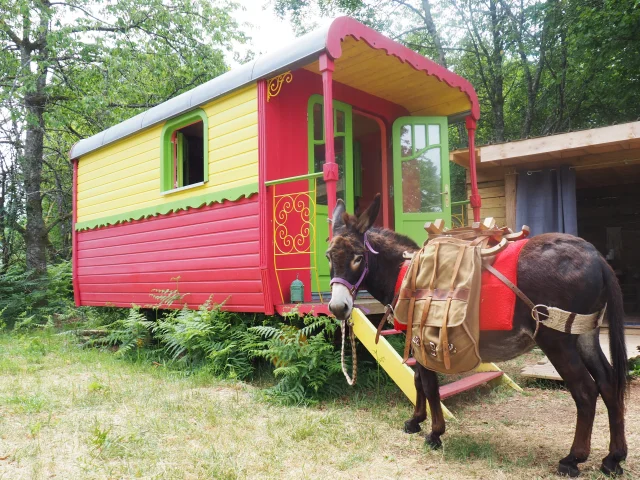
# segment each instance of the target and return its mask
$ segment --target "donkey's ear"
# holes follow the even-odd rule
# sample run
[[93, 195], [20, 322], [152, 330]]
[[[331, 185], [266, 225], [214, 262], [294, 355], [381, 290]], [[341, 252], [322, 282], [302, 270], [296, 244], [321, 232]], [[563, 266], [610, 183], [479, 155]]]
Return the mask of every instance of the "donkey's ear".
[[332, 215], [332, 225], [334, 231], [341, 228], [345, 226], [344, 218], [344, 214], [346, 211], [346, 207], [344, 202], [342, 199], [338, 199]]
[[357, 221], [356, 228], [361, 234], [365, 232], [372, 227], [378, 215], [380, 208], [380, 193], [378, 193], [369, 207], [359, 216]]

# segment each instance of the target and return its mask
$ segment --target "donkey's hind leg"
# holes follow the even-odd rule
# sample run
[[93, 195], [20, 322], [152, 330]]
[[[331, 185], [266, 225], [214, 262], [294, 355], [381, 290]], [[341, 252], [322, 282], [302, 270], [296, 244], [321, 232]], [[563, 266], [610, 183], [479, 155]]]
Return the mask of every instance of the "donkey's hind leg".
[[541, 326], [536, 341], [561, 376], [565, 382], [576, 404], [577, 410], [577, 421], [574, 439], [569, 455], [559, 461], [558, 472], [563, 475], [574, 477], [579, 475], [578, 464], [586, 461], [590, 453], [591, 434], [594, 420], [598, 393], [598, 389], [579, 353], [577, 347], [577, 336], [559, 332]]
[[405, 421], [404, 427], [404, 431], [410, 434], [417, 433], [421, 431], [420, 423], [424, 421], [427, 417], [426, 402], [426, 396], [422, 384], [422, 380], [420, 374], [420, 369], [416, 367], [414, 375], [414, 380], [416, 392], [416, 401], [413, 415], [411, 419]]
[[601, 468], [602, 472], [608, 475], [622, 475], [623, 471], [619, 464], [627, 457], [627, 446], [625, 437], [624, 414], [624, 402], [622, 397], [615, 389], [613, 379], [614, 373], [613, 369], [606, 358], [599, 343], [599, 329], [579, 336], [577, 344], [579, 352], [591, 375], [594, 379], [608, 411], [610, 430], [610, 436], [609, 453], [603, 460]]

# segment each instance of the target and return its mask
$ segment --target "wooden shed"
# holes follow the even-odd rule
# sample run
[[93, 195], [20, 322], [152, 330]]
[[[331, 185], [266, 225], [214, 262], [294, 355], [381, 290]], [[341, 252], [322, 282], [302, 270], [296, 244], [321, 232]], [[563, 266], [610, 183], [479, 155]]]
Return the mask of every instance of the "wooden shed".
[[[472, 146], [479, 113], [477, 95], [468, 81], [352, 19], [345, 16], [279, 50], [248, 63], [75, 145], [70, 154], [74, 167], [74, 221], [73, 278], [77, 305], [115, 306], [146, 305], [152, 303], [151, 293], [157, 289], [178, 289], [192, 308], [211, 298], [228, 310], [271, 313], [290, 310], [289, 286], [297, 277], [305, 286], [305, 304], [298, 308], [325, 313], [321, 293], [328, 290], [328, 261], [323, 257], [330, 231], [327, 215], [341, 197], [350, 211], [366, 208], [376, 193], [382, 192], [382, 211], [379, 223], [423, 241], [425, 221], [443, 217], [450, 222], [448, 124], [465, 120]], [[480, 197], [471, 198], [477, 210]]]
[[[575, 220], [578, 235], [593, 243], [607, 259], [617, 273], [623, 291], [628, 323], [640, 323], [640, 251], [637, 247], [640, 242], [640, 121], [622, 124], [480, 147], [476, 150], [478, 187], [482, 200], [481, 217], [495, 216], [499, 223], [515, 228], [536, 219], [527, 218], [517, 202], [530, 201], [535, 192], [520, 190], [524, 180], [548, 173], [554, 174], [564, 169], [571, 173], [572, 183], [570, 191], [573, 198], [563, 204], [563, 208], [574, 211], [569, 213]], [[451, 151], [451, 160], [463, 166], [468, 167], [468, 150]], [[522, 213], [522, 218], [517, 218], [518, 212]]]

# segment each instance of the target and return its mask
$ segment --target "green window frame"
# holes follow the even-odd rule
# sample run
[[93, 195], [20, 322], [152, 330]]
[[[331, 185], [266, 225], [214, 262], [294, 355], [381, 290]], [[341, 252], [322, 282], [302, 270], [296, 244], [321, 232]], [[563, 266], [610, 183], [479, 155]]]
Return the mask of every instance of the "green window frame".
[[[189, 188], [200, 186], [208, 182], [208, 172], [209, 162], [208, 155], [209, 151], [208, 144], [209, 131], [208, 126], [208, 118], [205, 112], [201, 109], [196, 109], [167, 121], [164, 126], [161, 133], [160, 164], [160, 189], [161, 193], [169, 193]], [[203, 181], [192, 184], [183, 185], [182, 169], [175, 166], [174, 160], [181, 164], [184, 160], [185, 145], [183, 135], [177, 131], [198, 122], [202, 122], [203, 128]], [[177, 155], [174, 155], [172, 138], [175, 131], [178, 144]], [[178, 186], [175, 185], [174, 171], [177, 171]], [[184, 148], [179, 146], [184, 144]]]

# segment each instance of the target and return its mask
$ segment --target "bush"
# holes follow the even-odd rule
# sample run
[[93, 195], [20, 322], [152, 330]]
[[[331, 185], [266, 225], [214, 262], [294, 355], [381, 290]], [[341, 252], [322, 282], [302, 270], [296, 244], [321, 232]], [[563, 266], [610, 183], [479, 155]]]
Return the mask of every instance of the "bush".
[[304, 318], [301, 328], [294, 325], [282, 323], [278, 326], [257, 326], [250, 329], [265, 338], [253, 354], [269, 361], [275, 366], [274, 375], [277, 380], [276, 385], [267, 390], [267, 394], [284, 403], [299, 404], [331, 394], [343, 393], [347, 385], [342, 376], [340, 353], [334, 346], [333, 339], [338, 325], [333, 318], [325, 317], [308, 317]]
[[214, 374], [221, 377], [245, 379], [253, 373], [252, 356], [251, 352], [260, 339], [248, 329], [247, 316], [221, 310], [219, 305], [214, 306], [210, 299], [197, 310], [190, 310], [185, 305], [184, 309], [171, 311], [160, 317], [151, 329], [165, 352], [171, 359], [182, 363], [190, 368], [205, 366]]
[[73, 308], [73, 294], [71, 261], [64, 261], [55, 265], [48, 266], [47, 277], [34, 277], [30, 272], [19, 266], [12, 266], [5, 274], [0, 276], [0, 311], [3, 321], [9, 327], [22, 327], [45, 324], [54, 317], [66, 314]]

